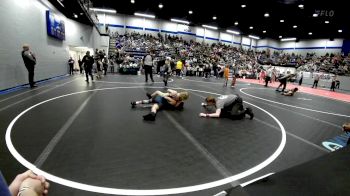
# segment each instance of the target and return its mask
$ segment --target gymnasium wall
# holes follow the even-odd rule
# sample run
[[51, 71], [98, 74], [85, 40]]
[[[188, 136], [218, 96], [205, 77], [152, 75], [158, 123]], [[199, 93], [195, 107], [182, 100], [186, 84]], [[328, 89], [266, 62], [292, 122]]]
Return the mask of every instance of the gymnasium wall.
[[260, 51], [264, 50], [269, 49], [271, 52], [276, 51], [287, 53], [293, 53], [298, 54], [305, 55], [308, 53], [314, 53], [319, 56], [324, 55], [327, 53], [332, 53], [336, 54], [341, 53], [343, 43], [343, 39], [335, 39], [332, 41], [329, 39], [325, 39], [305, 40], [301, 40], [297, 42], [293, 41], [283, 42], [279, 42], [274, 40], [268, 39], [257, 40], [257, 50]]
[[[35, 71], [35, 81], [69, 73], [66, 65], [69, 57], [69, 46], [83, 46], [93, 48], [95, 43], [99, 43], [100, 38], [99, 34], [93, 33], [93, 28], [66, 18], [60, 13], [46, 0], [2, 0], [0, 6], [0, 15], [2, 28], [0, 28], [0, 34], [2, 37], [0, 40], [0, 57], [1, 61], [0, 68], [0, 89], [5, 89], [28, 83], [28, 73], [25, 67], [21, 56], [22, 46], [25, 43], [30, 45], [31, 49], [36, 55], [37, 59], [37, 63]], [[59, 16], [65, 21], [66, 39], [61, 41], [48, 36], [46, 26], [46, 10], [51, 10], [54, 14]]]

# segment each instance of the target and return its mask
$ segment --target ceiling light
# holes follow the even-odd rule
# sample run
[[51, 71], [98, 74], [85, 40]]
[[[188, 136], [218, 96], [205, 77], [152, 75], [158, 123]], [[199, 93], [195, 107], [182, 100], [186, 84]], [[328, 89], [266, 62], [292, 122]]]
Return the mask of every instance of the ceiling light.
[[329, 21], [325, 21], [326, 24], [329, 24]]
[[295, 38], [284, 38], [280, 40], [283, 42], [286, 41], [295, 41], [297, 39]]
[[254, 39], [261, 39], [259, 37], [251, 35], [247, 36]]
[[263, 33], [266, 33], [266, 30], [264, 30]]
[[161, 3], [157, 6], [161, 9], [163, 8], [163, 4]]
[[116, 13], [116, 10], [112, 9], [108, 9], [96, 8], [90, 8], [90, 10], [98, 12], [112, 13]]
[[342, 30], [340, 29], [337, 31], [340, 33], [342, 33]]
[[135, 0], [131, 0], [131, 3], [134, 4], [135, 2]]
[[239, 24], [237, 21], [233, 24], [236, 26]]
[[253, 29], [253, 26], [250, 26], [249, 29]]
[[241, 7], [244, 8], [247, 6], [244, 4], [242, 4]]
[[78, 18], [78, 15], [76, 14], [74, 14], [74, 18]]
[[193, 14], [193, 11], [191, 10], [189, 10], [189, 14]]
[[318, 14], [314, 13], [316, 14], [313, 14], [313, 17], [318, 17]]
[[279, 38], [281, 39], [282, 37], [280, 34]]
[[227, 30], [226, 32], [238, 35], [241, 34], [239, 32], [231, 30]]
[[269, 13], [265, 13], [264, 16], [265, 17], [269, 17]]
[[202, 27], [209, 28], [209, 29], [213, 29], [217, 30], [218, 28], [214, 26], [204, 25], [202, 25]]
[[302, 4], [301, 3], [298, 7], [302, 9], [304, 8], [304, 5]]
[[279, 21], [282, 23], [285, 21], [283, 19]]
[[80, 15], [81, 15], [85, 14], [81, 12]]
[[293, 28], [297, 28], [297, 25], [294, 25]]
[[310, 32], [307, 34], [311, 35], [314, 33]]
[[176, 19], [171, 19], [172, 22], [182, 23], [186, 24], [190, 24], [190, 22], [188, 21]]
[[135, 16], [139, 16], [149, 18], [155, 18], [155, 16], [153, 15], [146, 14], [140, 13], [136, 13], [138, 12], [134, 13]]
[[213, 20], [216, 20], [218, 18], [215, 16], [213, 16]]

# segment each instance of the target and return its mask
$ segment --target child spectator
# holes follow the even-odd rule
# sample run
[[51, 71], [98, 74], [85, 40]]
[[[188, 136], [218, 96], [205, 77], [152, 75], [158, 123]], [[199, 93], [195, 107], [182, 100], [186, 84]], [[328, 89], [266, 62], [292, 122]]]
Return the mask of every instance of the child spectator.
[[225, 82], [224, 86], [228, 87], [227, 86], [227, 85], [229, 74], [229, 65], [226, 65], [225, 69], [224, 67], [224, 76]]

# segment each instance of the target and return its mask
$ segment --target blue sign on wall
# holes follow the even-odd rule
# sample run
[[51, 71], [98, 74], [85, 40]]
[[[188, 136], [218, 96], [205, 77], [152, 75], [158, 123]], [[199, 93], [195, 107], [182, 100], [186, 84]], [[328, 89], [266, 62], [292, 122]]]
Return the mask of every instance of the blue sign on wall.
[[47, 30], [47, 34], [52, 37], [62, 40], [65, 40], [65, 24], [63, 20], [61, 20], [48, 10], [46, 12]]

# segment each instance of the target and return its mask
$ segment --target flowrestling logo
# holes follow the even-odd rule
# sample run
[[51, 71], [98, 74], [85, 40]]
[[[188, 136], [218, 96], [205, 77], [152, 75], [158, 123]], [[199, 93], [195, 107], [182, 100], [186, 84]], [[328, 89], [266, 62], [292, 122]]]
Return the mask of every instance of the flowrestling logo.
[[344, 147], [344, 146], [341, 145], [336, 143], [330, 142], [325, 141], [325, 142], [322, 143], [322, 145], [326, 148], [331, 151], [334, 151]]
[[333, 151], [337, 150], [346, 146], [350, 136], [350, 133], [343, 133], [343, 134], [336, 136], [333, 138], [326, 141], [322, 142], [322, 145], [327, 149]]

